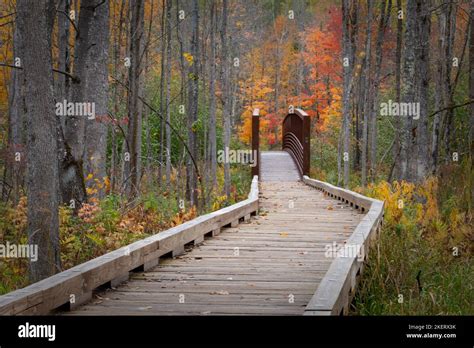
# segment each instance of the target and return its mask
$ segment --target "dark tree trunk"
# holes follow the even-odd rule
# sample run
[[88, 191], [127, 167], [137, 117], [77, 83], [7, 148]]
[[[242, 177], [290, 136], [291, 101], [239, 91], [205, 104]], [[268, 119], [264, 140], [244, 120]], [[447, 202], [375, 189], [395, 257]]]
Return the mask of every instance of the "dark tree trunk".
[[[191, 25], [192, 35], [190, 51], [193, 58], [193, 62], [189, 69], [189, 76], [190, 80], [188, 84], [188, 105], [187, 110], [188, 116], [187, 120], [188, 136], [188, 146], [196, 162], [197, 159], [198, 151], [196, 133], [196, 122], [198, 119], [198, 108], [199, 64], [199, 4], [198, 0], [193, 0], [192, 2]], [[197, 174], [192, 159], [188, 155], [187, 166], [187, 198], [190, 202], [191, 206], [198, 205], [197, 184]]]
[[371, 76], [371, 48], [372, 24], [373, 0], [367, 0], [367, 8], [368, 14], [367, 19], [365, 56], [364, 79], [363, 92], [364, 98], [362, 98], [363, 102], [363, 120], [362, 139], [361, 146], [362, 144], [361, 159], [361, 182], [362, 186], [366, 186], [367, 176], [367, 157], [368, 137], [369, 115], [371, 112], [371, 97], [369, 89]]
[[166, 127], [166, 184], [169, 188], [171, 177], [171, 129], [169, 125], [171, 121], [171, 111], [170, 107], [171, 93], [171, 76], [172, 72], [171, 49], [171, 39], [172, 35], [171, 28], [171, 18], [172, 4], [171, 0], [167, 0], [166, 13], [166, 29], [167, 33], [166, 46], [166, 59], [167, 63], [166, 78], [166, 97], [165, 99], [166, 117], [167, 122]]
[[[229, 71], [230, 67], [227, 31], [228, 13], [228, 0], [223, 0], [222, 19], [222, 24], [220, 33], [221, 45], [221, 81], [223, 116], [223, 120], [224, 132], [223, 136], [224, 140], [224, 149], [230, 149], [231, 127], [230, 105], [229, 92]], [[230, 175], [230, 164], [225, 161], [224, 164], [224, 191], [228, 198], [230, 195], [231, 178]]]
[[210, 40], [210, 72], [209, 91], [210, 95], [209, 110], [209, 146], [210, 172], [209, 176], [213, 187], [216, 187], [217, 183], [217, 159], [216, 120], [216, 98], [215, 94], [216, 90], [215, 88], [216, 70], [216, 43], [215, 39], [216, 25], [216, 5], [213, 1], [211, 5]]
[[129, 156], [129, 161], [125, 161], [125, 176], [127, 192], [129, 193], [130, 198], [136, 197], [139, 193], [141, 176], [141, 164], [142, 122], [143, 106], [140, 99], [143, 95], [143, 73], [144, 31], [144, 0], [137, 0], [131, 8], [130, 37], [130, 56], [131, 64], [129, 70], [129, 85], [128, 102], [129, 122], [127, 135], [129, 148], [128, 150]]
[[[403, 33], [403, 19], [400, 15], [402, 8], [402, 4], [401, 0], [397, 0], [397, 42], [396, 47], [395, 70], [395, 74], [396, 102], [399, 103], [401, 102], [401, 59], [402, 55]], [[400, 120], [397, 116], [394, 121], [395, 134], [394, 136], [393, 159], [393, 164], [389, 176], [388, 180], [390, 181], [394, 178], [399, 178], [401, 173], [398, 173], [399, 166], [397, 164], [400, 159], [401, 151], [401, 134], [400, 130], [401, 124]]]

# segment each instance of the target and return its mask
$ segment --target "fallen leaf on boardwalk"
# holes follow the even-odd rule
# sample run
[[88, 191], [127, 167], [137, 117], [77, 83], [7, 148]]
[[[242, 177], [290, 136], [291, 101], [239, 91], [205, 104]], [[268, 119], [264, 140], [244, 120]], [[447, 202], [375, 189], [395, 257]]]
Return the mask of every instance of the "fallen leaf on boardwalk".
[[216, 295], [229, 295], [229, 292], [227, 291], [222, 290], [218, 291], [214, 291], [209, 294]]
[[280, 235], [282, 237], [287, 237], [288, 235], [288, 233], [286, 232], [281, 232]]
[[332, 205], [329, 205], [327, 208], [327, 210], [333, 210], [334, 209]]
[[147, 310], [152, 309], [152, 306], [147, 306], [145, 307], [140, 307], [137, 309], [142, 310]]

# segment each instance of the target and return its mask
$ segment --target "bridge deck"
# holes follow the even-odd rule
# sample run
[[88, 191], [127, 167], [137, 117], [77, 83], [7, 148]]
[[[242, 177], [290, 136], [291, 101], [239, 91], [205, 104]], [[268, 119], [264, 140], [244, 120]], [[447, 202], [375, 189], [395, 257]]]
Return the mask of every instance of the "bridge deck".
[[334, 242], [341, 243], [348, 238], [361, 219], [362, 215], [336, 200], [324, 197], [322, 193], [300, 182], [296, 167], [288, 154], [282, 152], [268, 153], [262, 154], [262, 177], [260, 199], [260, 215], [236, 227], [224, 229], [220, 235], [206, 240], [201, 244], [172, 259], [163, 259], [158, 266], [150, 271], [136, 274], [128, 281], [113, 289], [97, 294], [92, 301], [68, 314], [77, 315], [231, 315], [301, 315], [327, 270], [332, 260], [325, 257], [325, 246]]

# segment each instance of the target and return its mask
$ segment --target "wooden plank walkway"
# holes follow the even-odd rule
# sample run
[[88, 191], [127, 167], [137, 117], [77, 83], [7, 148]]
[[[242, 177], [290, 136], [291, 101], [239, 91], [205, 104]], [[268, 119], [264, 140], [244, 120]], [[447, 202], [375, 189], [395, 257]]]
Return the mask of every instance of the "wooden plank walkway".
[[301, 315], [333, 260], [325, 256], [325, 246], [334, 242], [343, 243], [351, 234], [363, 216], [359, 212], [336, 200], [324, 197], [322, 193], [302, 183], [292, 158], [286, 152], [262, 152], [262, 177], [260, 199], [260, 215], [235, 227], [223, 229], [222, 233], [192, 248], [187, 249], [184, 254], [175, 258], [160, 259], [160, 264], [150, 271], [134, 274], [130, 280], [116, 287], [96, 294], [91, 302], [67, 314], [72, 315]]

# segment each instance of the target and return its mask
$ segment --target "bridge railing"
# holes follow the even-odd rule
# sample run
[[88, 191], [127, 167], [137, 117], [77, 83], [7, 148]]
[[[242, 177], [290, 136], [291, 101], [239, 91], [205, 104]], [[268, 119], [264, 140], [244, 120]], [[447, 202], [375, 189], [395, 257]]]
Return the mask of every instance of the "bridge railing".
[[252, 150], [253, 154], [256, 154], [256, 162], [255, 166], [252, 167], [252, 176], [258, 175], [260, 178], [261, 158], [259, 146], [259, 127], [260, 113], [259, 109], [255, 108], [253, 112], [252, 117], [252, 139], [251, 137]]
[[343, 202], [365, 213], [365, 215], [334, 259], [305, 310], [305, 315], [339, 315], [348, 313], [350, 304], [355, 293], [357, 286], [368, 252], [370, 244], [379, 234], [383, 222], [384, 210], [384, 202], [361, 195], [355, 192], [304, 176], [303, 182], [321, 191], [326, 195]]
[[307, 113], [300, 109], [293, 109], [284, 119], [282, 125], [282, 149], [290, 153], [296, 164], [301, 175], [309, 175], [310, 169], [310, 118]]
[[172, 228], [126, 246], [47, 278], [24, 288], [9, 293], [0, 297], [0, 315], [41, 315], [48, 314], [57, 309], [70, 310], [91, 299], [93, 290], [105, 286], [113, 287], [129, 278], [130, 272], [145, 271], [158, 265], [160, 257], [168, 255], [175, 256], [184, 252], [184, 246], [189, 243], [197, 244], [203, 241], [205, 236], [214, 236], [220, 233], [221, 228], [228, 226], [234, 227], [242, 220], [248, 221], [251, 215], [257, 214], [259, 204], [258, 177], [254, 176], [252, 182], [251, 189], [247, 199], [233, 205], [199, 217]]

